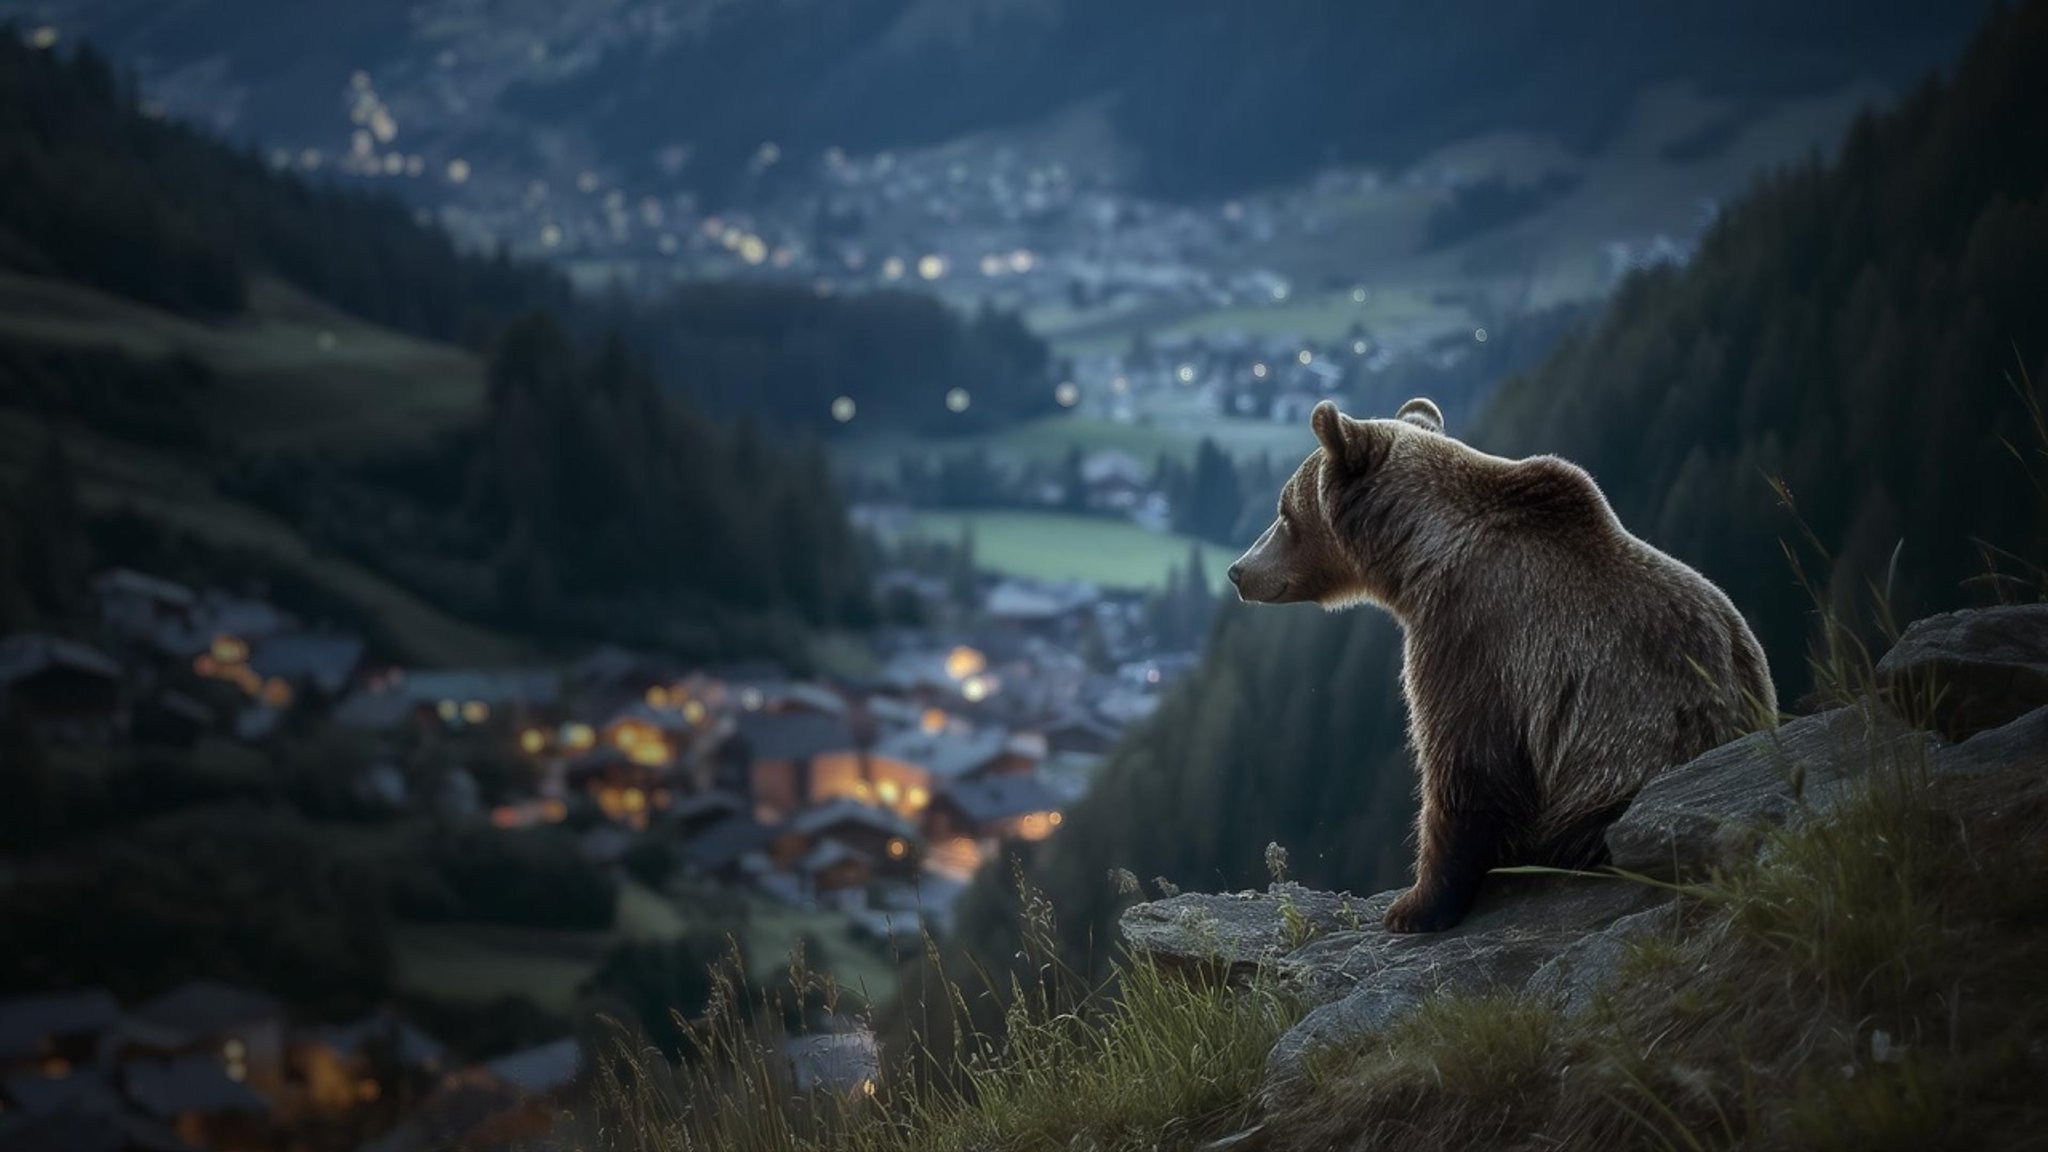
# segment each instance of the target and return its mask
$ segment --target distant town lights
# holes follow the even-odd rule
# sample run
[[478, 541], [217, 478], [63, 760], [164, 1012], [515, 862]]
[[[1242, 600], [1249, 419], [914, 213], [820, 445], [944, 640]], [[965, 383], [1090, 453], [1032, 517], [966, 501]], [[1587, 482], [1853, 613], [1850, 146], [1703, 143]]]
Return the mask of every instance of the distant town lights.
[[1192, 365], [1184, 364], [1178, 368], [1176, 375], [1179, 381], [1184, 384], [1191, 383], [1195, 377], [1195, 369]]
[[1352, 289], [1351, 294], [1351, 299], [1356, 303], [1362, 304], [1366, 302], [1368, 295], [1366, 288], [1362, 286], [1357, 286]]
[[1008, 262], [1011, 271], [1020, 274], [1029, 272], [1035, 267], [1036, 259], [1035, 255], [1028, 249], [1017, 249], [1010, 254]]
[[548, 223], [541, 228], [540, 235], [540, 241], [544, 248], [557, 248], [562, 243], [564, 236], [563, 231], [559, 225], [552, 223]]
[[1352, 349], [1355, 355], [1365, 355], [1369, 348], [1367, 341], [1360, 339], [1353, 342]]
[[949, 411], [956, 413], [964, 412], [970, 405], [970, 397], [968, 392], [961, 388], [955, 388], [948, 391], [945, 396], [945, 405]]
[[1055, 400], [1060, 406], [1070, 408], [1075, 406], [1080, 398], [1080, 391], [1077, 385], [1070, 381], [1060, 383], [1055, 389]]
[[1297, 355], [1297, 359], [1300, 364], [1305, 366], [1311, 364], [1314, 358], [1312, 350], [1307, 348], [1302, 348]]
[[892, 256], [885, 259], [881, 268], [883, 278], [888, 281], [894, 281], [902, 279], [906, 271], [905, 261], [899, 257]]
[[467, 160], [460, 158], [450, 160], [446, 168], [446, 176], [449, 182], [460, 185], [467, 182], [471, 175], [471, 166]]
[[1252, 374], [1255, 378], [1264, 379], [1268, 373], [1267, 365], [1262, 362], [1257, 362], [1252, 365]]
[[855, 417], [857, 410], [856, 402], [849, 396], [842, 395], [832, 401], [830, 407], [831, 416], [838, 423], [848, 423]]
[[1476, 342], [1482, 343], [1486, 342], [1488, 336], [1485, 328], [1481, 327], [1474, 330], [1473, 337]]
[[946, 259], [942, 256], [937, 254], [927, 254], [918, 261], [917, 271], [920, 277], [927, 281], [935, 281], [941, 278], [946, 274], [948, 266]]

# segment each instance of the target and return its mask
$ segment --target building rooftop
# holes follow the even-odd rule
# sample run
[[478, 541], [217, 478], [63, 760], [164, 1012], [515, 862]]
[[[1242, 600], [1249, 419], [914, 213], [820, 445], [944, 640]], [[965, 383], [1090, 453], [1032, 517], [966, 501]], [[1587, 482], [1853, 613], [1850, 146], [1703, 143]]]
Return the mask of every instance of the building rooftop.
[[111, 1027], [120, 1020], [120, 1005], [102, 988], [80, 992], [18, 997], [0, 1000], [0, 1060], [31, 1058], [40, 1055], [44, 1037], [97, 1033]]
[[786, 830], [805, 836], [815, 836], [837, 826], [850, 823], [870, 828], [883, 833], [913, 841], [921, 839], [915, 828], [895, 813], [848, 799], [839, 799], [801, 812], [787, 822]]
[[210, 1054], [189, 1056], [165, 1061], [137, 1061], [125, 1067], [126, 1094], [146, 1114], [166, 1119], [190, 1113], [209, 1115], [234, 1112], [266, 1113], [272, 1109], [268, 1101], [249, 1087], [230, 1078], [220, 1061]]
[[734, 738], [743, 742], [753, 759], [769, 761], [802, 760], [829, 753], [855, 751], [857, 744], [852, 729], [843, 717], [807, 711], [791, 711], [774, 713], [742, 713], [737, 720]]
[[97, 649], [82, 643], [42, 633], [22, 633], [0, 639], [0, 686], [56, 668], [111, 678], [119, 678], [120, 668], [113, 660]]
[[125, 595], [150, 599], [179, 608], [190, 608], [197, 600], [197, 594], [185, 585], [125, 568], [113, 568], [99, 574], [95, 579], [95, 585], [102, 596]]
[[134, 1014], [150, 1024], [197, 1036], [253, 1022], [281, 1019], [284, 1014], [282, 1005], [275, 999], [261, 992], [214, 981], [196, 979], [139, 1006]]
[[578, 1042], [574, 1037], [565, 1037], [556, 1041], [511, 1053], [486, 1063], [482, 1067], [490, 1075], [527, 1093], [543, 1094], [562, 1088], [573, 1080], [581, 1068], [581, 1054]]
[[274, 676], [296, 683], [309, 683], [330, 694], [338, 692], [347, 686], [362, 661], [366, 644], [360, 637], [342, 634], [314, 633], [298, 633], [271, 637], [258, 643], [250, 661], [252, 669], [266, 678]]
[[897, 732], [879, 742], [873, 750], [876, 756], [922, 767], [936, 780], [943, 781], [964, 778], [986, 767], [1004, 754], [1009, 745], [1009, 735], [1004, 729], [989, 727], [966, 733], [944, 731], [929, 733], [917, 727]]
[[1064, 806], [1061, 797], [1033, 775], [1013, 774], [960, 783], [942, 791], [934, 803], [949, 803], [960, 811], [970, 822], [979, 825], [1036, 813], [1058, 811]]

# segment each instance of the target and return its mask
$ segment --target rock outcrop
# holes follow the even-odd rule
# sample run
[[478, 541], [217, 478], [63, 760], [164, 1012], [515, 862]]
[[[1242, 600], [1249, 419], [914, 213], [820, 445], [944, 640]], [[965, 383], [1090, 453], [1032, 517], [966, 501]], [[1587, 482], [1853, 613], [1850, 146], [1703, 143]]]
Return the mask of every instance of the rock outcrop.
[[1303, 1075], [1322, 1046], [1352, 1044], [1391, 1025], [1434, 993], [1508, 991], [1545, 997], [1569, 1014], [1585, 1011], [1618, 971], [1633, 938], [1681, 930], [1682, 911], [1662, 879], [1694, 878], [1752, 857], [1773, 830], [1824, 817], [1873, 769], [1966, 779], [2001, 770], [2048, 774], [2048, 606], [1949, 614], [1916, 624], [1879, 666], [1881, 696], [1933, 702], [1934, 733], [1915, 728], [1878, 699], [1788, 722], [1776, 731], [1746, 737], [1655, 777], [1608, 832], [1614, 868], [1636, 876], [1494, 873], [1467, 920], [1445, 933], [1403, 936], [1384, 932], [1380, 917], [1397, 892], [1358, 897], [1277, 884], [1262, 892], [1187, 894], [1134, 907], [1123, 916], [1122, 932], [1133, 953], [1172, 969], [1240, 980], [1263, 968], [1306, 1002], [1308, 1014], [1276, 1044], [1266, 1067], [1269, 1089]]
[[1876, 666], [1880, 684], [1902, 707], [1912, 710], [1931, 704], [1935, 728], [1955, 741], [2006, 723], [2033, 709], [2048, 706], [2048, 603], [1937, 615], [1914, 623]]

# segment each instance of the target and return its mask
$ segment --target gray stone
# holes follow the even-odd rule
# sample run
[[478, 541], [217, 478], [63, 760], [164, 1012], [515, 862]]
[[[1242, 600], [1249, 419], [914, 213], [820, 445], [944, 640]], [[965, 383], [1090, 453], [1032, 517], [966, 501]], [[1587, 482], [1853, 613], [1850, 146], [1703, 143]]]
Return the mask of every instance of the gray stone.
[[1976, 776], [2008, 771], [2048, 774], [2048, 707], [2042, 707], [2000, 727], [1981, 732], [1960, 743], [1940, 749], [1935, 755], [1934, 767], [1939, 776]]
[[1240, 980], [1312, 938], [1379, 922], [1386, 899], [1367, 910], [1367, 902], [1347, 894], [1321, 893], [1291, 882], [1272, 885], [1265, 891], [1212, 894], [1191, 893], [1134, 906], [1123, 914], [1119, 927], [1132, 954], [1147, 958], [1170, 970], [1197, 971]]
[[1876, 666], [1880, 684], [1893, 700], [1912, 714], [1932, 703], [1935, 726], [1955, 741], [2006, 723], [2048, 703], [2048, 603], [1945, 613], [1915, 622]]
[[1541, 966], [1530, 978], [1524, 989], [1528, 994], [1551, 1000], [1565, 1016], [1579, 1016], [1593, 1007], [1597, 994], [1617, 977], [1630, 944], [1640, 937], [1675, 932], [1681, 919], [1676, 903], [1667, 903], [1620, 918], [1600, 931], [1585, 935]]
[[1846, 792], [1847, 785], [1876, 765], [1896, 764], [1907, 769], [1922, 763], [1941, 744], [1934, 736], [1912, 729], [1882, 705], [1865, 703], [1791, 721], [1774, 731], [1747, 736], [1653, 777], [1606, 835], [1612, 865], [1624, 871], [1664, 878], [1695, 877], [1753, 855], [1767, 831], [1799, 823], [1816, 811], [1825, 811]]
[[1274, 965], [1283, 978], [1313, 1008], [1276, 1045], [1266, 1065], [1268, 1086], [1284, 1086], [1300, 1076], [1319, 1050], [1353, 1044], [1392, 1025], [1433, 994], [1521, 990], [1537, 971], [1590, 933], [1598, 933], [1618, 919], [1667, 903], [1670, 895], [1657, 888], [1611, 877], [1496, 874], [1489, 876], [1475, 910], [1457, 926], [1442, 933], [1397, 935], [1379, 928], [1377, 915], [1398, 893], [1384, 893], [1366, 902], [1371, 928], [1322, 937], [1284, 955]]

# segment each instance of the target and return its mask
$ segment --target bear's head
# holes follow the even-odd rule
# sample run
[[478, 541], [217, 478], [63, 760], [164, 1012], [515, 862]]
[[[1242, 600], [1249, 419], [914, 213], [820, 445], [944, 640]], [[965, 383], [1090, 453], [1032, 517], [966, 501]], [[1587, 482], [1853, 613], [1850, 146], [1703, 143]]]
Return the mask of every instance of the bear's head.
[[1367, 601], [1393, 607], [1407, 573], [1404, 555], [1428, 517], [1425, 497], [1431, 476], [1442, 473], [1457, 445], [1445, 436], [1442, 413], [1432, 401], [1419, 398], [1404, 403], [1394, 419], [1357, 420], [1343, 414], [1327, 399], [1315, 407], [1310, 423], [1321, 446], [1306, 459], [1280, 492], [1277, 519], [1227, 573], [1245, 602], [1276, 603], [1314, 602], [1332, 610]]

